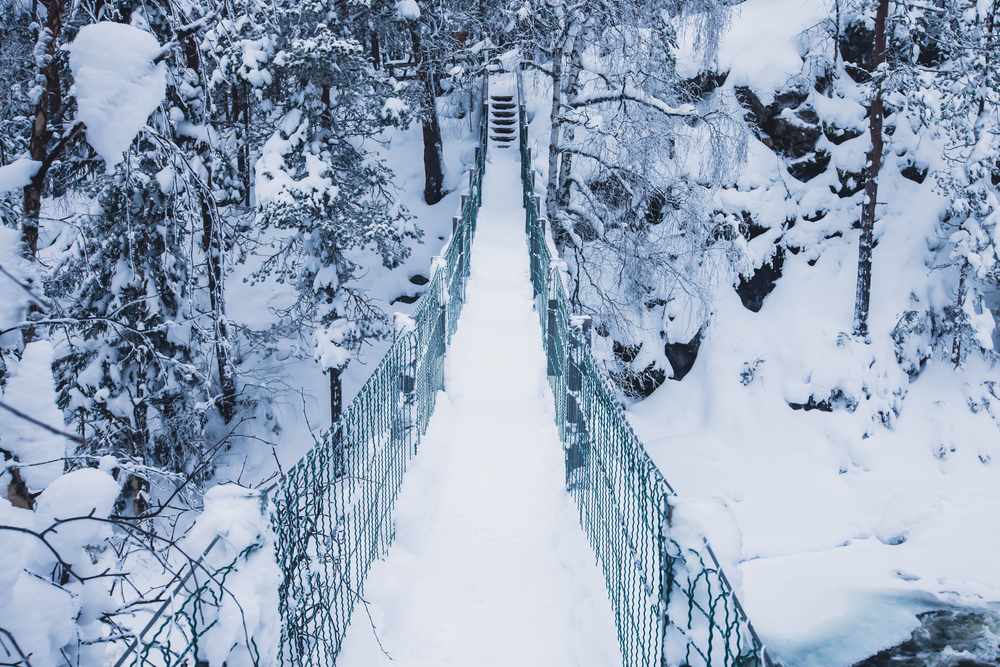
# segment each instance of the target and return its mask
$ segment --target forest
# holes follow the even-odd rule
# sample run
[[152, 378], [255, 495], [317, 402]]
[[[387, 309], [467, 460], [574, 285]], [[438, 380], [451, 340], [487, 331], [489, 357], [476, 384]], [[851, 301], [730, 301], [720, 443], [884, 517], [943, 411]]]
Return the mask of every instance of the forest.
[[[425, 295], [482, 149], [489, 169], [507, 153], [477, 144], [490, 77], [516, 72], [539, 203], [573, 312], [593, 321], [593, 353], [632, 428], [679, 495], [673, 514], [709, 538], [773, 659], [786, 665], [859, 665], [955, 612], [966, 630], [948, 649], [977, 665], [1000, 660], [1000, 577], [994, 563], [1000, 525], [1000, 390], [996, 368], [1000, 335], [1000, 2], [983, 0], [0, 0], [0, 656], [4, 666], [114, 665], [141, 647], [138, 631], [183, 575], [227, 533], [227, 586], [197, 588], [198, 613], [213, 618], [191, 665], [271, 665], [279, 661], [278, 568], [266, 494], [320, 441], [363, 387]], [[940, 651], [905, 665], [957, 664]]]

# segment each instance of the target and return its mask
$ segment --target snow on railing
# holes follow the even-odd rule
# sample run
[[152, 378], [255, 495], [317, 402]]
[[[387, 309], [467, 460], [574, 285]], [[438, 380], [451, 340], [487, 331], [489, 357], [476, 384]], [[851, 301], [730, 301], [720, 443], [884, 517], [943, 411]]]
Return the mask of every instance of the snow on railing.
[[[444, 356], [463, 306], [479, 207], [487, 144], [486, 83], [475, 167], [470, 173], [469, 193], [462, 196], [461, 215], [453, 219], [453, 231], [413, 317], [397, 318], [393, 345], [340, 418], [310, 452], [265, 493], [269, 494], [276, 560], [282, 574], [277, 603], [281, 626], [277, 663], [291, 667], [334, 667], [356, 602], [362, 598], [366, 576], [373, 561], [386, 552], [393, 537], [391, 513], [408, 460], [414, 455], [434, 409], [437, 392], [444, 388]], [[200, 606], [218, 604], [217, 582], [235, 566], [227, 563], [218, 571], [207, 569], [205, 558], [216, 544], [213, 540], [202, 559], [190, 565], [190, 571], [115, 666], [177, 667], [205, 662], [208, 648], [201, 640], [208, 630]], [[204, 570], [207, 576], [198, 580], [197, 571]]]
[[412, 318], [398, 319], [393, 346], [342, 416], [312, 451], [283, 478], [273, 496], [274, 508], [272, 523], [277, 536], [277, 556], [285, 577], [280, 589], [279, 612], [283, 622], [279, 664], [300, 667], [333, 667], [357, 600], [362, 599], [366, 576], [373, 560], [386, 552], [393, 536], [391, 513], [407, 462], [414, 455], [434, 410], [437, 392], [444, 388], [444, 356], [464, 304], [470, 254], [476, 227], [486, 152], [486, 112], [484, 107], [474, 170], [470, 174], [470, 192], [462, 197], [462, 215], [453, 220], [453, 232], [442, 258], [436, 258], [433, 276]]
[[581, 522], [605, 574], [609, 596], [614, 608], [624, 663], [630, 667], [691, 666], [772, 666], [771, 661], [706, 539], [678, 529], [672, 520], [676, 496], [635, 435], [614, 392], [590, 350], [590, 318], [572, 314], [564, 277], [565, 263], [558, 257], [544, 218], [540, 218], [540, 198], [536, 196], [523, 97], [519, 112], [521, 168], [531, 279], [547, 359], [548, 377], [554, 394], [557, 424], [564, 447], [567, 488], [578, 505]]

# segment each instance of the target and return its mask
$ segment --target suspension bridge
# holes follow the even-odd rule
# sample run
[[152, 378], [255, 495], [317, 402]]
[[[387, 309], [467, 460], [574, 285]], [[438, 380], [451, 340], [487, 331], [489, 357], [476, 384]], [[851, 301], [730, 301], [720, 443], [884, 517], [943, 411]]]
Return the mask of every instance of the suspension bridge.
[[[370, 665], [382, 659], [362, 637], [369, 573], [380, 558], [377, 597], [397, 584], [408, 589], [381, 618], [379, 630], [397, 641], [390, 652], [402, 664], [622, 664], [628, 667], [705, 666], [768, 667], [772, 664], [707, 541], [686, 542], [671, 527], [672, 489], [647, 455], [590, 351], [590, 320], [572, 312], [561, 267], [535, 193], [527, 119], [518, 75], [494, 72], [484, 86], [479, 142], [467, 192], [441, 257], [435, 259], [432, 278], [412, 317], [396, 317], [393, 345], [337, 423], [270, 493], [278, 562], [284, 577], [279, 591], [280, 665], [310, 667]], [[184, 606], [197, 597], [185, 578], [177, 588], [185, 601], [154, 617], [116, 666], [199, 664], [197, 614]], [[434, 511], [407, 524], [406, 557], [393, 558], [396, 500], [409, 467], [423, 493], [434, 495]], [[562, 542], [576, 544], [590, 558], [566, 558]]]

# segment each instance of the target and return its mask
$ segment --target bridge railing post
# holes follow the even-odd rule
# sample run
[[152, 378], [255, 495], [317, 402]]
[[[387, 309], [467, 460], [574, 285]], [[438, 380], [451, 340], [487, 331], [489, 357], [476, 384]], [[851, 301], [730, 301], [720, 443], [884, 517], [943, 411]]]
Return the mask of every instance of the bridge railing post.
[[546, 340], [547, 374], [550, 379], [556, 376], [562, 375], [563, 359], [560, 353], [559, 328], [559, 319], [558, 315], [559, 305], [556, 289], [559, 277], [558, 268], [550, 263], [549, 271], [546, 329]]
[[533, 296], [536, 300], [544, 285], [541, 262], [541, 251], [545, 236], [544, 231], [547, 220], [543, 218], [539, 218], [534, 221], [534, 228], [528, 230], [530, 242], [530, 256], [529, 261], [530, 275], [533, 291]]
[[582, 398], [583, 378], [583, 357], [590, 351], [592, 321], [589, 316], [574, 316], [570, 318], [567, 356], [566, 397], [565, 416], [566, 420], [565, 469], [567, 490], [571, 491], [587, 487], [587, 468], [590, 456], [590, 441], [588, 425], [583, 410]]
[[[417, 352], [415, 346], [409, 346], [407, 350], [399, 371], [399, 390], [402, 397], [400, 413], [398, 417], [398, 431], [404, 438], [411, 452], [416, 452], [416, 440], [414, 427], [417, 421], [416, 410], [417, 395], [416, 388], [417, 364]], [[393, 321], [393, 344], [395, 345], [402, 337], [416, 328], [416, 323], [411, 317], [401, 313], [395, 313]]]

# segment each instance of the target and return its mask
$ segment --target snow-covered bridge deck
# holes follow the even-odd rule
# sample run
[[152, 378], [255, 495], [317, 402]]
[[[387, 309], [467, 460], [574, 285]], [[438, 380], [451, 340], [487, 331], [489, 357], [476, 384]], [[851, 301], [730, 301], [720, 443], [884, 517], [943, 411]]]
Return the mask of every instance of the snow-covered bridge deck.
[[448, 354], [445, 398], [440, 398], [419, 452], [405, 478], [396, 507], [395, 540], [386, 559], [374, 564], [364, 588], [372, 622], [357, 608], [337, 663], [341, 667], [366, 667], [383, 664], [410, 665], [608, 666], [622, 664], [614, 617], [603, 576], [578, 521], [578, 513], [565, 489], [564, 459], [554, 414], [537, 314], [533, 312], [517, 152], [490, 150], [492, 162], [487, 169], [465, 308]]

